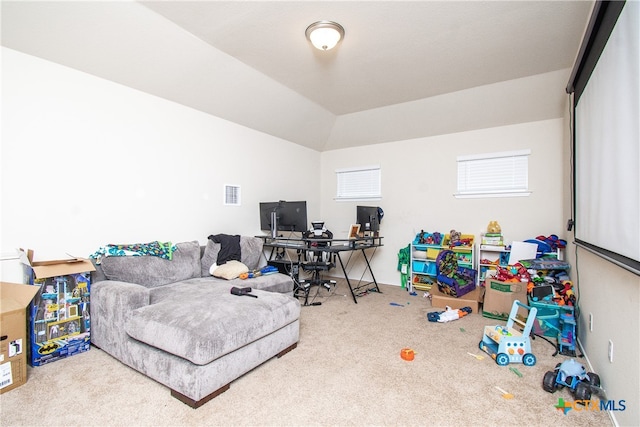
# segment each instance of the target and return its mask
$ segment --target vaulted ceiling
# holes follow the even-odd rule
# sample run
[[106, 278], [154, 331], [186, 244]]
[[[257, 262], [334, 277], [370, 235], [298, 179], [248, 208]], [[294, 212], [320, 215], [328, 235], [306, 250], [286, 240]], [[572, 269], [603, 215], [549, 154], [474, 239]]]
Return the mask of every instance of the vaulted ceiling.
[[[566, 97], [564, 89], [594, 2], [588, 1], [149, 1], [2, 1], [2, 45], [138, 89], [319, 151], [560, 117]], [[334, 49], [325, 53], [314, 49], [305, 38], [305, 27], [318, 20], [334, 20], [346, 29], [345, 39]]]

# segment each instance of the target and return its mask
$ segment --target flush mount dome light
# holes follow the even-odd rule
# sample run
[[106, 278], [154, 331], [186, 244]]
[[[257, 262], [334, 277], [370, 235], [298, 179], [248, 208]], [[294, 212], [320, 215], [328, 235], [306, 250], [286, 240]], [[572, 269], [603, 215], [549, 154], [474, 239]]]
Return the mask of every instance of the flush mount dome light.
[[318, 21], [308, 26], [305, 32], [306, 37], [313, 45], [315, 47], [320, 50], [329, 50], [336, 46], [337, 43], [343, 38], [345, 33], [344, 29], [341, 25], [331, 21]]

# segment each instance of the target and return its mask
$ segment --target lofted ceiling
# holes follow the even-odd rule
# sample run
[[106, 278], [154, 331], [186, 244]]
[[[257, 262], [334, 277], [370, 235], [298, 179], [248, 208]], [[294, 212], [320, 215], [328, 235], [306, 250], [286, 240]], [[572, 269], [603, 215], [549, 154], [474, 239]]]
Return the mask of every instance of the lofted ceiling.
[[[588, 1], [175, 1], [2, 1], [2, 46], [66, 65], [320, 151], [538, 120], [561, 117], [566, 96], [564, 89], [594, 2]], [[345, 27], [346, 37], [334, 50], [323, 52], [313, 49], [304, 36], [305, 27], [318, 20], [333, 20]]]

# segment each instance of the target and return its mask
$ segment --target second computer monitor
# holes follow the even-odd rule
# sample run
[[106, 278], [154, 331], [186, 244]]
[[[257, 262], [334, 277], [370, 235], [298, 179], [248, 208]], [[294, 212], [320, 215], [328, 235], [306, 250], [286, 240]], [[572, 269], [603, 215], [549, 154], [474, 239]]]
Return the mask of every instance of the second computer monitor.
[[270, 230], [272, 225], [271, 223], [272, 213], [276, 216], [277, 231], [304, 232], [308, 230], [307, 215], [306, 201], [281, 201], [277, 202], [260, 202], [260, 221], [262, 230]]
[[378, 207], [364, 206], [357, 206], [357, 223], [360, 224], [360, 231], [371, 231], [375, 232], [379, 231], [379, 226]]

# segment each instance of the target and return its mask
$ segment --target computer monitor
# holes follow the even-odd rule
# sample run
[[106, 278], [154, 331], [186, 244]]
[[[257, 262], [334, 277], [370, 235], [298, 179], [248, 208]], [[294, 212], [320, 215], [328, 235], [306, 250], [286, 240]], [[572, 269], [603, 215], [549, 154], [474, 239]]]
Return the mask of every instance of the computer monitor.
[[379, 224], [378, 207], [364, 206], [357, 206], [357, 223], [360, 224], [360, 231], [371, 231], [375, 232], [379, 231]]
[[260, 224], [261, 230], [272, 230], [272, 218], [275, 214], [277, 230], [282, 231], [298, 232], [302, 233], [308, 230], [306, 201], [281, 201], [277, 202], [260, 202]]
[[277, 212], [280, 202], [260, 202], [259, 206], [260, 214], [260, 229], [264, 231], [271, 230], [271, 224], [272, 212], [275, 212], [277, 218]]

